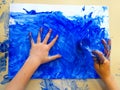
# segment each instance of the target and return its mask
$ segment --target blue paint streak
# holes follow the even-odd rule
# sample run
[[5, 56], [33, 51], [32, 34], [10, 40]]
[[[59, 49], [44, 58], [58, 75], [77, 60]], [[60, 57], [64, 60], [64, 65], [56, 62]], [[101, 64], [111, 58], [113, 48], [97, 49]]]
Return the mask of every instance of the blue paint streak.
[[85, 11], [85, 6], [84, 7], [83, 5], [82, 10]]
[[61, 90], [56, 86], [55, 86], [52, 80], [44, 80], [39, 84], [43, 87], [40, 88], [43, 90]]
[[2, 0], [2, 4], [6, 4], [6, 0]]
[[[2, 42], [0, 42], [0, 53], [3, 53], [3, 56], [0, 57], [0, 73], [6, 71], [7, 63], [8, 54], [9, 42], [10, 41], [6, 40]], [[7, 76], [9, 75], [4, 75], [3, 79], [4, 80], [0, 81], [0, 84], [5, 84], [9, 82], [11, 79]]]
[[104, 6], [102, 7], [104, 11], [108, 9], [106, 6]]
[[8, 47], [9, 47], [8, 43], [9, 45], [8, 40], [4, 40], [6, 41], [0, 42], [0, 53], [3, 53], [3, 56], [0, 56], [0, 73], [6, 70], [7, 61], [8, 53]]
[[16, 24], [12, 25], [10, 25], [9, 38], [10, 42], [9, 55], [9, 74], [8, 74], [10, 78], [13, 78], [22, 66], [27, 58], [29, 54], [30, 47], [31, 47], [28, 34], [31, 32], [36, 43], [36, 41], [37, 35], [40, 27], [44, 28], [42, 35], [42, 40], [43, 40], [49, 28], [52, 28], [53, 30], [52, 34], [48, 43], [54, 38], [57, 33], [59, 36], [59, 38], [52, 49], [50, 51], [49, 55], [53, 55], [57, 53], [61, 54], [62, 58], [56, 60], [42, 65], [39, 67], [32, 77], [33, 78], [39, 78], [48, 79], [52, 78], [57, 79], [55, 78], [62, 79], [60, 78], [65, 79], [63, 78], [70, 79], [68, 78], [77, 79], [98, 78], [100, 78], [99, 77], [95, 71], [93, 65], [93, 63], [91, 51], [96, 49], [102, 51], [103, 53], [104, 49], [104, 48], [101, 42], [101, 39], [108, 39], [108, 34], [105, 27], [101, 29], [100, 25], [102, 22], [104, 17], [100, 16], [93, 18], [92, 19], [92, 15], [94, 12], [89, 13], [89, 14], [82, 17], [77, 17], [73, 16], [74, 20], [71, 20], [65, 17], [60, 11], [52, 12], [42, 12], [38, 13], [34, 10], [28, 11], [26, 9], [26, 14], [23, 13], [13, 12], [10, 13], [10, 17], [13, 18]]
[[42, 82], [40, 84], [41, 89], [44, 90], [89, 90], [88, 83], [87, 85], [87, 80], [79, 80], [80, 84], [81, 82], [81, 86], [78, 86], [77, 81], [78, 83], [78, 80], [59, 80], [60, 84], [59, 82], [60, 86], [56, 86], [54, 82], [54, 80], [50, 80], [46, 79], [47, 80], [42, 80]]
[[0, 42], [0, 52], [2, 52], [3, 53], [8, 51], [9, 46], [9, 42], [10, 41], [6, 40], [2, 42]]
[[0, 83], [1, 84], [3, 85], [11, 81], [11, 80], [8, 75], [4, 75], [3, 79]]

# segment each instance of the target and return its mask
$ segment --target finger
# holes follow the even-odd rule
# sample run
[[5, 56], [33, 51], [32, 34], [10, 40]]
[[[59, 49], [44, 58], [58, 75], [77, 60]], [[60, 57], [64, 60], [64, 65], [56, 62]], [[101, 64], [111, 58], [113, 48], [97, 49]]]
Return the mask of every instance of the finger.
[[108, 42], [108, 52], [106, 58], [107, 56], [108, 60], [110, 60], [110, 56], [111, 50], [111, 39], [109, 39]]
[[111, 39], [109, 39], [108, 42], [108, 52], [106, 56], [106, 59], [107, 57], [110, 61], [110, 59], [111, 47]]
[[110, 60], [110, 52], [109, 50], [106, 56], [107, 59]]
[[48, 44], [47, 43], [52, 31], [52, 29], [50, 29], [45, 38], [43, 41], [44, 44]]
[[104, 53], [106, 57], [108, 53], [108, 46], [107, 42], [103, 39], [102, 38], [102, 43], [104, 46]]
[[41, 42], [40, 31], [38, 32], [37, 43], [40, 43]]
[[58, 55], [51, 56], [49, 57], [48, 62], [54, 60], [58, 58], [61, 58], [61, 55], [57, 54]]
[[94, 65], [95, 69], [99, 69], [100, 65], [98, 63], [94, 63]]
[[109, 39], [108, 42], [109, 50], [111, 50], [111, 39]]
[[93, 57], [94, 65], [95, 69], [99, 68], [99, 63], [96, 56], [94, 55], [95, 56], [91, 56]]
[[41, 41], [41, 37], [42, 29], [41, 27], [38, 33], [37, 43], [40, 43]]
[[29, 33], [31, 45], [33, 46], [34, 45], [34, 41], [32, 37], [32, 33], [31, 32]]
[[101, 52], [97, 50], [91, 52], [95, 55], [96, 55], [96, 57], [97, 63], [102, 64], [104, 63], [105, 59], [105, 58], [102, 52]]
[[110, 60], [110, 55], [111, 51], [109, 50], [106, 56], [107, 59]]
[[56, 36], [48, 45], [50, 49], [55, 43], [58, 38], [58, 35], [56, 35]]
[[110, 54], [111, 50], [110, 52], [111, 48], [111, 39], [108, 40], [108, 44], [103, 38], [102, 42], [105, 48], [104, 53], [105, 53], [105, 57], [108, 59], [110, 59]]

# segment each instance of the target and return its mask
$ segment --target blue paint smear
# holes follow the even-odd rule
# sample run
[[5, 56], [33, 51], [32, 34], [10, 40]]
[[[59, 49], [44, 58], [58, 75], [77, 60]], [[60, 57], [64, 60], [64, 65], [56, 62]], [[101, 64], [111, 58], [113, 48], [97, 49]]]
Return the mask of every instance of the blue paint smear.
[[[2, 41], [4, 42], [0, 42], [0, 53], [3, 53], [2, 57], [1, 55], [0, 58], [0, 73], [6, 71], [7, 65], [8, 52], [9, 46], [9, 41], [7, 40]], [[1, 84], [5, 84], [9, 82], [11, 80], [8, 75], [4, 75], [3, 78], [2, 82], [1, 80], [0, 83]]]
[[4, 75], [3, 78], [3, 79], [0, 83], [1, 84], [3, 85], [11, 81], [11, 80], [8, 75]]
[[[36, 41], [37, 35], [41, 26], [42, 27], [44, 28], [42, 35], [42, 40], [43, 40], [49, 28], [53, 28], [52, 34], [48, 43], [49, 43], [58, 33], [59, 37], [57, 41], [50, 51], [49, 55], [53, 55], [58, 53], [62, 55], [62, 58], [56, 60], [42, 65], [38, 68], [32, 77], [33, 78], [54, 79], [82, 79], [95, 78], [99, 78], [94, 68], [91, 51], [96, 49], [102, 51], [103, 53], [104, 49], [104, 48], [101, 42], [101, 39], [105, 39], [107, 40], [109, 35], [108, 34], [105, 27], [101, 28], [100, 26], [103, 21], [104, 17], [100, 16], [97, 16], [93, 18], [92, 15], [95, 12], [91, 12], [87, 15], [81, 16], [76, 16], [70, 17], [73, 19], [70, 19], [64, 16], [62, 12], [58, 11], [44, 12], [37, 12], [34, 10], [28, 11], [24, 9], [26, 11], [26, 15], [25, 13], [15, 12], [11, 12], [10, 14], [10, 18], [14, 19], [14, 24], [10, 24], [9, 29], [10, 27], [9, 34], [10, 47], [9, 50], [9, 63], [8, 74], [10, 78], [13, 78], [20, 69], [29, 55], [30, 47], [31, 47], [29, 39], [29, 32], [32, 32], [33, 37], [36, 43]], [[83, 7], [83, 11], [85, 10]]]
[[6, 0], [2, 0], [2, 4], [6, 4], [7, 1]]
[[0, 73], [6, 70], [7, 61], [8, 53], [9, 44], [8, 40], [4, 40], [6, 41], [0, 42], [0, 53], [4, 53], [2, 54], [4, 55], [0, 56]]
[[[53, 81], [55, 80], [44, 79], [46, 80], [42, 80], [42, 82], [40, 84], [41, 90], [89, 90], [89, 89], [87, 82], [86, 84], [87, 80], [59, 80], [60, 83], [58, 83], [62, 86], [56, 86], [55, 82]], [[80, 85], [82, 86], [78, 86], [77, 82], [79, 81], [81, 84]]]
[[61, 90], [56, 86], [55, 86], [52, 80], [46, 80], [48, 79], [44, 80], [40, 83], [41, 87], [42, 85], [41, 90]]

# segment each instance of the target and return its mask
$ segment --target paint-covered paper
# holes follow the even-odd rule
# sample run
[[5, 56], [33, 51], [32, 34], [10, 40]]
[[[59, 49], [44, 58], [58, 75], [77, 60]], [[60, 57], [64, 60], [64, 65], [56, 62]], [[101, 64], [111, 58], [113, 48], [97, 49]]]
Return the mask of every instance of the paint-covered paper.
[[58, 53], [62, 55], [62, 57], [61, 58], [51, 62], [41, 65], [37, 70], [32, 77], [32, 78], [53, 79], [82, 79], [95, 78], [99, 78], [99, 77], [95, 71], [93, 63], [92, 54], [92, 50], [99, 50], [104, 53], [104, 47], [102, 43], [101, 42], [102, 39], [108, 40], [109, 39], [109, 35], [108, 12], [108, 7], [106, 6], [84, 6], [62, 5], [51, 5], [31, 4], [11, 4], [10, 6], [10, 10], [9, 31], [9, 59], [8, 74], [10, 78], [13, 78], [23, 65], [25, 61], [28, 57], [31, 46], [29, 37], [29, 33], [31, 32], [34, 40], [36, 43], [37, 36], [39, 31], [42, 26], [43, 30], [41, 37], [42, 41], [50, 28], [52, 29], [52, 33], [48, 43], [58, 34], [59, 36], [58, 40], [52, 48], [49, 53], [50, 56]]

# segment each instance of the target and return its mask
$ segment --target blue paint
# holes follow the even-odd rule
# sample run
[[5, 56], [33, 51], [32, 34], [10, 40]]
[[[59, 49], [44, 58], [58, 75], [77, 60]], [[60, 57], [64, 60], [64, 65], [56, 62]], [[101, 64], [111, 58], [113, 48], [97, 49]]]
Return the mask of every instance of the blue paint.
[[61, 90], [56, 86], [55, 86], [52, 80], [46, 80], [48, 79], [44, 80], [40, 83], [40, 85], [42, 90]]
[[[9, 46], [9, 41], [7, 40], [2, 41], [4, 42], [0, 42], [0, 54], [2, 53], [2, 55], [0, 55], [0, 68], [0, 73], [6, 71], [7, 65], [8, 52]], [[8, 38], [8, 28], [9, 24], [8, 26], [9, 21], [8, 23], [9, 19], [9, 13], [8, 15], [9, 11], [8, 13], [9, 10], [7, 10], [3, 12], [2, 13], [0, 16], [0, 23], [4, 23], [4, 27], [5, 33], [4, 32], [5, 36], [6, 37]], [[5, 84], [9, 82], [11, 79], [7, 76], [9, 75], [5, 75], [4, 74], [3, 79], [4, 80], [0, 81], [0, 84]], [[0, 5], [0, 9], [2, 9], [2, 6], [7, 4], [7, 0], [1, 0]], [[13, 3], [13, 0], [12, 1]]]
[[3, 85], [11, 81], [11, 80], [8, 75], [4, 75], [3, 79], [0, 83], [1, 84]]
[[33, 15], [37, 14], [35, 10], [33, 10], [29, 11], [24, 8], [22, 9], [25, 10], [26, 13], [32, 15]]
[[[6, 40], [2, 42], [0, 42], [0, 53], [4, 53], [3, 54], [0, 58], [0, 73], [6, 71], [7, 61], [8, 54], [9, 42], [10, 41]], [[4, 75], [3, 79], [4, 80], [0, 81], [0, 84], [5, 84], [11, 80], [8, 76], [9, 75]]]
[[[54, 82], [55, 80], [54, 80], [44, 79], [46, 80], [42, 80], [42, 82], [40, 84], [41, 89], [44, 90], [89, 90], [88, 83], [87, 85], [87, 80], [58, 80], [56, 81], [59, 81], [59, 85], [58, 85]], [[79, 82], [80, 84], [80, 85], [76, 83]], [[79, 85], [79, 86], [78, 87], [78, 85]]]
[[[64, 16], [62, 12], [58, 11], [52, 12], [54, 11], [48, 12], [36, 12], [35, 10], [27, 11], [25, 8], [26, 14], [18, 12], [11, 12], [10, 14], [10, 18], [14, 19], [14, 24], [10, 24], [9, 39], [10, 43], [9, 54], [9, 70], [8, 74], [10, 78], [13, 78], [22, 66], [27, 58], [29, 54], [30, 47], [31, 47], [28, 34], [31, 32], [36, 43], [36, 41], [37, 35], [40, 27], [44, 28], [42, 35], [42, 40], [43, 40], [49, 28], [52, 28], [53, 30], [52, 34], [48, 43], [54, 38], [57, 33], [59, 36], [59, 38], [52, 49], [50, 51], [49, 55], [53, 55], [57, 53], [61, 54], [62, 58], [56, 60], [42, 65], [39, 67], [32, 77], [32, 78], [55, 79], [71, 79], [80, 79], [95, 78], [99, 78], [99, 77], [95, 71], [93, 65], [93, 63], [91, 51], [96, 49], [102, 51], [103, 53], [104, 49], [104, 48], [101, 42], [101, 39], [108, 39], [108, 32], [106, 31], [106, 27], [100, 27], [101, 23], [103, 23], [104, 16], [99, 16], [99, 15], [93, 18], [92, 15], [95, 12], [91, 12], [88, 14], [83, 16], [75, 17], [77, 16], [70, 17], [73, 19], [71, 20]], [[83, 11], [86, 10], [83, 7]]]
[[3, 52], [1, 53], [6, 52], [7, 52], [9, 47], [9, 41], [7, 40], [3, 41], [5, 42], [0, 42], [0, 52]]
[[6, 70], [6, 59], [2, 57], [2, 59], [0, 56], [0, 73]]
[[82, 10], [85, 11], [85, 6], [83, 6]]
[[104, 11], [108, 9], [106, 6], [104, 6], [102, 7]]
[[8, 52], [8, 43], [9, 45], [8, 40], [4, 40], [6, 41], [0, 42], [0, 53], [3, 53], [3, 56], [0, 56], [0, 73], [6, 70], [7, 61], [5, 60], [7, 60]]
[[6, 0], [2, 0], [2, 4], [6, 4]]
[[[80, 89], [77, 85], [76, 80], [72, 80], [70, 81], [69, 82], [69, 86], [71, 89], [72, 90], [80, 90]], [[66, 88], [66, 90], [70, 90], [68, 89]]]

